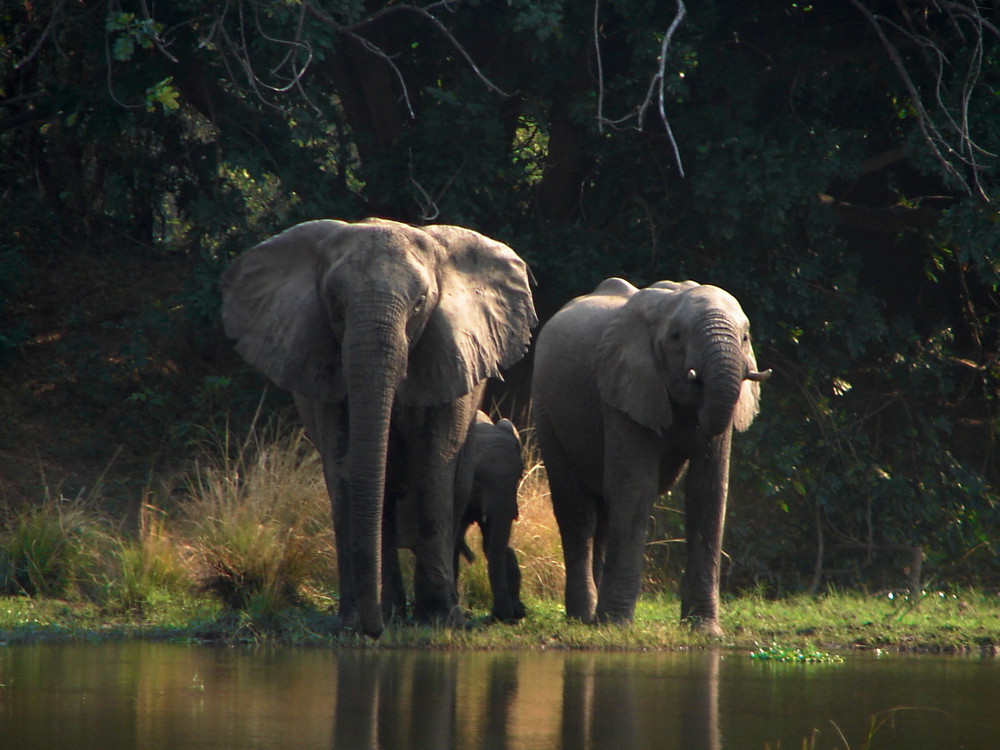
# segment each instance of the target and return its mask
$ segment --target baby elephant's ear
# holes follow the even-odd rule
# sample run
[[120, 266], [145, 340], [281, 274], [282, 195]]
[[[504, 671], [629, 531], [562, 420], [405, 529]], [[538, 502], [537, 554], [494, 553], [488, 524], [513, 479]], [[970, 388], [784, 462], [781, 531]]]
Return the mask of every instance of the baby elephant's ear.
[[347, 224], [330, 219], [299, 224], [257, 245], [236, 259], [222, 275], [222, 320], [226, 334], [236, 341], [236, 350], [250, 363], [282, 388], [324, 401], [340, 401], [345, 395], [339, 347], [333, 334], [319, 290], [322, 265], [340, 244], [338, 238], [349, 233]]
[[520, 361], [528, 348], [532, 328], [537, 324], [526, 265], [508, 246], [468, 229], [453, 226], [437, 225], [422, 228], [441, 248], [436, 261], [440, 298], [419, 341], [411, 353], [406, 377], [399, 391], [400, 400], [422, 405], [447, 403], [469, 392], [485, 378], [500, 376], [500, 370]]

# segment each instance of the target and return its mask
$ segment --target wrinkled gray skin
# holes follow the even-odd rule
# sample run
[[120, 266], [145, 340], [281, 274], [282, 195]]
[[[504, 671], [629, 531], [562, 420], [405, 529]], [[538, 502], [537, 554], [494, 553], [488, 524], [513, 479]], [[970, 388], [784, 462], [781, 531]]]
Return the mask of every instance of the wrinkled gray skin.
[[586, 621], [631, 622], [640, 587], [648, 522], [654, 499], [672, 487], [686, 465], [685, 496], [687, 563], [681, 587], [681, 617], [718, 635], [719, 567], [727, 493], [732, 428], [745, 431], [758, 411], [759, 385], [771, 372], [758, 373], [749, 337], [749, 321], [736, 300], [721, 288], [693, 283], [660, 282], [640, 291], [623, 279], [607, 279], [591, 294], [572, 300], [544, 325], [537, 338], [532, 391], [534, 421], [564, 550], [566, 573], [565, 603], [568, 616]]
[[492, 616], [501, 621], [510, 622], [525, 617], [525, 608], [520, 599], [521, 573], [516, 555], [509, 542], [513, 522], [518, 518], [517, 491], [523, 471], [522, 447], [518, 431], [508, 419], [502, 419], [494, 424], [486, 414], [480, 411], [470, 431], [459, 461], [456, 485], [456, 505], [460, 514], [456, 537], [455, 568], [457, 574], [459, 565], [458, 556], [463, 553], [471, 560], [471, 553], [465, 545], [465, 531], [473, 524], [480, 526], [493, 598]]
[[416, 227], [374, 218], [358, 223], [324, 220], [301, 223], [247, 251], [228, 268], [222, 279], [224, 328], [243, 357], [292, 394], [309, 435], [321, 453], [336, 533], [340, 586], [339, 614], [343, 626], [376, 637], [384, 630], [380, 598], [383, 505], [387, 484], [407, 487], [395, 510], [408, 516], [417, 529], [414, 615], [422, 620], [456, 624], [462, 622], [453, 584], [454, 491], [457, 456], [473, 421], [486, 379], [523, 357], [535, 319], [525, 264], [506, 246], [470, 230], [451, 226]]

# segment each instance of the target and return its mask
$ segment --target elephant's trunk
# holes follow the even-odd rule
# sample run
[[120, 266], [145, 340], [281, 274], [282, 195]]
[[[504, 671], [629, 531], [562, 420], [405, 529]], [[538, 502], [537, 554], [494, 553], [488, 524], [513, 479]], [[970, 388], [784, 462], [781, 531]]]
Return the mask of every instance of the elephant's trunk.
[[377, 637], [383, 630], [380, 599], [382, 517], [390, 420], [395, 392], [406, 370], [407, 342], [404, 334], [405, 316], [400, 305], [369, 295], [348, 318], [344, 344], [344, 364], [348, 393], [349, 425], [349, 444], [348, 467], [350, 537], [347, 544], [351, 558], [352, 584], [362, 628], [367, 635]]
[[717, 311], [710, 311], [704, 314], [700, 328], [704, 336], [703, 344], [701, 349], [703, 356], [698, 376], [702, 382], [703, 391], [698, 413], [699, 425], [707, 436], [717, 436], [730, 428], [746, 372], [746, 360], [737, 330], [727, 316]]

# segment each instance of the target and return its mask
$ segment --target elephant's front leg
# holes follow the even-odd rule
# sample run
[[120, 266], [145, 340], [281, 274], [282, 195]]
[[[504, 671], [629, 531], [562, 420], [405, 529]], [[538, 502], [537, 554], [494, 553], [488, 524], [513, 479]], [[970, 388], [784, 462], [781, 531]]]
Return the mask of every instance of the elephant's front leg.
[[455, 585], [454, 552], [453, 485], [453, 472], [447, 466], [426, 468], [416, 496], [416, 524], [414, 584], [414, 616], [417, 620], [452, 625], [462, 624]]
[[636, 602], [639, 595], [650, 514], [659, 484], [659, 438], [655, 433], [639, 425], [622, 413], [608, 408], [605, 417], [606, 431], [603, 487], [607, 516], [605, 563], [598, 590], [597, 621], [628, 623], [632, 621]]
[[722, 635], [718, 620], [719, 603], [720, 562], [728, 488], [731, 429], [721, 435], [711, 439], [704, 450], [691, 457], [685, 485], [685, 496], [687, 563], [681, 587], [681, 617], [711, 634]]
[[350, 489], [345, 462], [347, 450], [347, 432], [348, 417], [345, 403], [330, 403], [313, 400], [296, 393], [294, 400], [307, 434], [321, 456], [325, 481], [330, 499], [338, 563], [339, 593], [338, 614], [342, 628], [356, 630], [361, 626], [357, 607], [357, 593], [351, 561], [349, 542], [351, 536], [349, 506]]
[[425, 410], [421, 420], [409, 420], [409, 426], [419, 425], [417, 432], [407, 430], [409, 470], [414, 477], [415, 525], [414, 617], [420, 620], [460, 626], [463, 619], [458, 603], [455, 581], [454, 555], [456, 515], [455, 504], [455, 481], [459, 450], [463, 444], [481, 395], [479, 389], [453, 403]]

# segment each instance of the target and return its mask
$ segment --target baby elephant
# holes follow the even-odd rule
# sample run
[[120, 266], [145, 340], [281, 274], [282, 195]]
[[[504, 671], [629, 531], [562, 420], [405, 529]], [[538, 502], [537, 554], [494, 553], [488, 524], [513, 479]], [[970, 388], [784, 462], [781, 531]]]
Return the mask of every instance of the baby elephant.
[[480, 526], [493, 598], [492, 616], [501, 621], [510, 622], [525, 617], [525, 608], [520, 599], [521, 574], [515, 551], [508, 545], [513, 521], [518, 518], [517, 490], [523, 471], [520, 440], [517, 430], [509, 420], [503, 418], [495, 424], [480, 410], [469, 433], [458, 462], [455, 491], [456, 517], [455, 573], [457, 578], [460, 553], [471, 559], [472, 555], [465, 543], [465, 532], [474, 522]]

